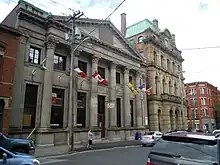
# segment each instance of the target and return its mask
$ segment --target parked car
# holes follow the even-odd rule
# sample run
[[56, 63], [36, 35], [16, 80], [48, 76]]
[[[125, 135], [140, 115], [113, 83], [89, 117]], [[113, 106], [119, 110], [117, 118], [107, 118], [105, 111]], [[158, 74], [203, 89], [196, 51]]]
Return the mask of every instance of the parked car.
[[19, 153], [13, 153], [7, 150], [2, 147], [0, 147], [0, 164], [7, 165], [40, 165], [40, 162], [34, 157], [30, 155]]
[[32, 140], [19, 138], [11, 138], [6, 136], [0, 132], [0, 147], [2, 147], [10, 151], [15, 152], [19, 152], [27, 154], [29, 154], [33, 155], [35, 152], [34, 142]]
[[209, 136], [202, 134], [198, 133], [180, 132], [174, 132], [172, 133], [163, 135], [160, 140], [156, 143], [150, 152], [148, 156], [147, 165], [172, 165], [176, 164], [187, 165], [218, 165], [217, 160], [217, 138], [214, 136]]
[[161, 138], [162, 134], [161, 132], [157, 131], [152, 131], [154, 132], [149, 132], [145, 134], [142, 138], [141, 143], [142, 141], [142, 146], [144, 147], [148, 146], [152, 146]]

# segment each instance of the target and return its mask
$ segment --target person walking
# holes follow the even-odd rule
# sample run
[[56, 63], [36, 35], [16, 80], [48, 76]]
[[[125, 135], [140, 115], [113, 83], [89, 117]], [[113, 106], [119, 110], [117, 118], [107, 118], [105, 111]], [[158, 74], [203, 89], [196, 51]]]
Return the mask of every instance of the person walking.
[[92, 149], [92, 148], [93, 134], [91, 130], [91, 128], [88, 132], [88, 143], [87, 147], [88, 149]]

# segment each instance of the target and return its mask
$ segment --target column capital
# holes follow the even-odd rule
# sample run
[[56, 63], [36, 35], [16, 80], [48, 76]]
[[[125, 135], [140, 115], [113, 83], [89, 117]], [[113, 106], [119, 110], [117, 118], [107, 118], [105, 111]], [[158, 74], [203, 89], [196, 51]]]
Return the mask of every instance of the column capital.
[[74, 49], [71, 49], [70, 54], [71, 56], [72, 54], [72, 50], [74, 54], [75, 57], [79, 57], [81, 51], [79, 50], [75, 50], [75, 51], [74, 50]]
[[98, 63], [98, 62], [101, 57], [102, 56], [93, 55], [92, 58], [92, 63]]
[[47, 38], [45, 43], [47, 47], [47, 49], [55, 49], [57, 43], [58, 44], [59, 43], [59, 39], [55, 37], [51, 36], [47, 37]]
[[142, 76], [141, 72], [140, 71], [136, 71], [136, 77], [141, 78]]
[[118, 64], [116, 61], [111, 61], [111, 68], [113, 69], [114, 68], [115, 69]]
[[124, 67], [124, 74], [129, 74], [130, 69], [128, 67]]

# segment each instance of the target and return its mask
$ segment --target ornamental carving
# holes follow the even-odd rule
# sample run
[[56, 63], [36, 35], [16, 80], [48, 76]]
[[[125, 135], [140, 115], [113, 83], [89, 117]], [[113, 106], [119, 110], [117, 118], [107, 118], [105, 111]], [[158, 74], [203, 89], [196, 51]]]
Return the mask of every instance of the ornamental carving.
[[96, 56], [93, 56], [92, 59], [92, 63], [93, 63], [97, 64], [99, 60], [100, 57]]
[[47, 49], [55, 49], [57, 43], [58, 45], [59, 41], [57, 38], [56, 38], [52, 36], [51, 36], [47, 37], [47, 38], [45, 43], [47, 47]]
[[130, 69], [127, 67], [125, 67], [124, 70], [124, 74], [129, 74]]

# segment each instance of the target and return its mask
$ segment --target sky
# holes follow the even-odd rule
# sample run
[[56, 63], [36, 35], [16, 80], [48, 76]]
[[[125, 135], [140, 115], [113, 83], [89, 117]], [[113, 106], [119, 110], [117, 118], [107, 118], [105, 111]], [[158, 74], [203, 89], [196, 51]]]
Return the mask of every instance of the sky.
[[[162, 29], [168, 28], [170, 32], [176, 35], [176, 44], [178, 49], [182, 50], [182, 55], [185, 60], [183, 64], [185, 83], [199, 81], [206, 81], [219, 88], [220, 90], [220, 74], [218, 74], [220, 70], [220, 23], [218, 21], [220, 13], [220, 0], [126, 0], [114, 14], [109, 18], [117, 28], [120, 29], [120, 13], [127, 13], [127, 26], [128, 26], [146, 18], [150, 20], [157, 19], [159, 22], [159, 28]], [[105, 19], [123, 0], [64, 0], [60, 1], [56, 0], [25, 0], [28, 2], [33, 4], [42, 9], [54, 14], [65, 15], [71, 14], [71, 10], [69, 8], [83, 11], [87, 17], [92, 18]], [[0, 23], [4, 18], [14, 7], [17, 4], [17, 0], [0, 0]], [[209, 47], [215, 47], [219, 46], [218, 48], [207, 49]], [[206, 49], [190, 49], [193, 48], [204, 48], [205, 47]]]

